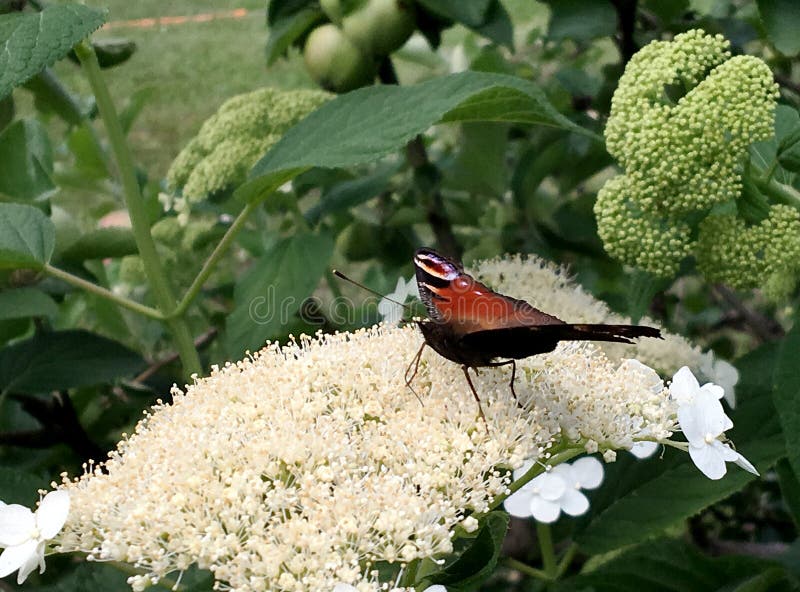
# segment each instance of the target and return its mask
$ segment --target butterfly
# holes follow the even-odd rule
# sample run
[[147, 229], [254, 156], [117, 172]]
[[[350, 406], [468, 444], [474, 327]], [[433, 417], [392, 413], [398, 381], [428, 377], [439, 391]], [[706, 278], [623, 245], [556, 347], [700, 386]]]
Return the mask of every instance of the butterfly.
[[426, 346], [431, 348], [441, 356], [460, 365], [477, 404], [481, 418], [485, 420], [480, 399], [470, 376], [469, 369], [492, 368], [512, 365], [510, 388], [515, 399], [516, 360], [555, 350], [559, 341], [581, 340], [626, 343], [631, 344], [636, 337], [661, 337], [659, 329], [647, 326], [596, 324], [571, 324], [535, 308], [527, 302], [495, 292], [466, 273], [461, 264], [429, 248], [420, 248], [415, 253], [413, 261], [420, 297], [427, 310], [429, 319], [415, 320], [424, 338], [424, 342], [406, 371], [406, 384], [413, 390], [411, 384], [417, 373], [421, 357]]

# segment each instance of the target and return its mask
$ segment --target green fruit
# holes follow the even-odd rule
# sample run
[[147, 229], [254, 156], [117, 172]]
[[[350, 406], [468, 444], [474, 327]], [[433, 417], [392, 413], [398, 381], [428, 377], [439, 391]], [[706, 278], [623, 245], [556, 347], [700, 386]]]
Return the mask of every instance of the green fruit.
[[410, 0], [368, 0], [362, 8], [350, 14], [344, 18], [342, 26], [345, 35], [366, 53], [374, 57], [382, 57], [388, 55], [402, 46], [414, 31], [416, 25], [414, 7]]
[[304, 57], [307, 69], [313, 79], [324, 89], [339, 92], [345, 92], [370, 83], [374, 79], [376, 72], [376, 65], [333, 24], [325, 24], [313, 30], [306, 40], [304, 51]]

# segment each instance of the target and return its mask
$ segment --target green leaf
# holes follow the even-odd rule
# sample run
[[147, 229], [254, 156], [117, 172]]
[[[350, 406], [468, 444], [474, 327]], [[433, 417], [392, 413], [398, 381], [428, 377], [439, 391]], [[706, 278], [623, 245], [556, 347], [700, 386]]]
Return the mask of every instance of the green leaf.
[[10, 95], [0, 100], [0, 131], [4, 130], [13, 120], [15, 115], [15, 105], [13, 97]]
[[389, 188], [391, 177], [401, 168], [397, 162], [387, 166], [381, 167], [369, 174], [336, 184], [328, 191], [322, 194], [320, 201], [313, 206], [305, 213], [305, 217], [309, 224], [314, 225], [327, 215], [354, 207], [372, 199]]
[[800, 52], [800, 36], [798, 32], [800, 28], [800, 4], [794, 0], [757, 0], [760, 15], [770, 41], [778, 51], [787, 56], [793, 56]]
[[67, 145], [75, 160], [75, 167], [81, 176], [93, 180], [109, 178], [110, 174], [104, 155], [89, 121], [85, 122], [70, 131], [67, 136]]
[[39, 269], [49, 262], [53, 252], [55, 239], [55, 230], [51, 221], [38, 209], [27, 205], [8, 203], [0, 203], [0, 269], [26, 268]]
[[32, 507], [38, 499], [37, 491], [41, 488], [47, 488], [48, 484], [48, 479], [23, 471], [16, 467], [12, 469], [7, 467], [0, 466], [0, 500], [8, 504], [20, 504], [28, 507]]
[[800, 323], [796, 322], [794, 327], [784, 338], [780, 346], [775, 369], [773, 400], [782, 429], [786, 445], [788, 460], [795, 474], [800, 474], [800, 365], [798, 361], [800, 357]]
[[36, 109], [44, 113], [54, 113], [68, 123], [72, 125], [78, 125], [86, 118], [79, 100], [68, 91], [50, 68], [46, 68], [24, 83], [24, 87], [34, 95]]
[[72, 47], [98, 29], [105, 21], [106, 12], [77, 4], [58, 4], [46, 6], [41, 12], [16, 13], [0, 16], [0, 99], [10, 93], [13, 88], [21, 84], [55, 62], [68, 54]]
[[96, 229], [84, 234], [61, 254], [62, 259], [72, 262], [79, 262], [94, 259], [117, 258], [137, 254], [138, 250], [133, 232], [130, 228], [118, 227], [108, 227]]
[[589, 41], [596, 38], [614, 35], [617, 25], [617, 14], [610, 1], [604, 0], [589, 2], [582, 0], [550, 0], [549, 4], [551, 13], [548, 29], [548, 37], [553, 40]]
[[40, 333], [27, 341], [19, 342], [0, 350], [0, 390], [10, 390], [27, 393], [39, 393], [111, 382], [117, 379], [133, 375], [144, 367], [144, 361], [137, 353], [110, 339], [81, 330], [69, 330], [56, 332]]
[[465, 72], [437, 78], [412, 86], [383, 85], [366, 87], [338, 97], [312, 113], [288, 131], [254, 167], [249, 180], [236, 191], [238, 198], [247, 201], [262, 199], [282, 184], [308, 168], [316, 166], [332, 168], [352, 166], [372, 162], [393, 152], [437, 122], [476, 121], [500, 121], [548, 125], [594, 137], [592, 133], [578, 126], [562, 115], [549, 103], [541, 89], [529, 81], [505, 75], [474, 72]]
[[0, 321], [33, 317], [46, 317], [52, 319], [58, 315], [58, 306], [52, 298], [40, 290], [30, 287], [23, 287], [0, 292]]
[[608, 561], [586, 574], [563, 580], [556, 588], [559, 592], [589, 589], [618, 592], [685, 592], [736, 591], [743, 592], [797, 590], [796, 584], [778, 563], [754, 557], [742, 556], [707, 557], [683, 541], [662, 539], [629, 550]]
[[238, 282], [234, 292], [236, 307], [227, 319], [226, 325], [228, 352], [232, 357], [240, 357], [246, 350], [255, 351], [264, 346], [265, 341], [285, 335], [287, 325], [294, 321], [305, 299], [310, 296], [327, 268], [334, 246], [333, 239], [325, 234], [302, 233], [280, 240], [274, 247], [264, 254]]
[[785, 459], [781, 459], [776, 465], [776, 472], [779, 478], [782, 497], [791, 512], [795, 525], [800, 525], [800, 483], [789, 462]]
[[491, 0], [472, 0], [468, 2], [461, 0], [418, 0], [420, 4], [432, 12], [440, 16], [462, 24], [471, 28], [477, 27], [485, 22], [485, 18], [491, 4]]
[[22, 119], [12, 123], [0, 133], [0, 193], [7, 195], [13, 200], [28, 201], [43, 199], [49, 196], [56, 188], [51, 178], [53, 170], [53, 158], [51, 145], [46, 130], [36, 119]]
[[[578, 524], [575, 540], [584, 551], [592, 554], [603, 553], [657, 536], [677, 521], [687, 518], [740, 489], [755, 477], [729, 462], [727, 474], [720, 480], [712, 481], [703, 476], [688, 458], [688, 454], [667, 448], [662, 459], [657, 457], [641, 461], [628, 454], [621, 455], [613, 465], [608, 465], [604, 484], [592, 497], [591, 513]], [[765, 346], [741, 359], [738, 366], [742, 377], [736, 390], [740, 403], [732, 417], [735, 427], [729, 434], [739, 451], [763, 472], [786, 453], [771, 400], [771, 390], [766, 377], [771, 376], [775, 353], [774, 346]]]
[[270, 26], [269, 35], [266, 45], [267, 66], [272, 65], [293, 43], [299, 39], [316, 24], [324, 19], [322, 11], [318, 9], [307, 8], [278, 20]]
[[153, 85], [139, 88], [130, 94], [124, 106], [119, 115], [120, 122], [125, 133], [128, 134], [135, 121], [148, 101], [154, 96], [156, 89]]
[[497, 511], [488, 514], [482, 519], [483, 523], [473, 539], [460, 539], [457, 543], [462, 541], [465, 547], [455, 551], [455, 559], [445, 564], [439, 571], [425, 575], [425, 582], [431, 584], [438, 584], [445, 585], [449, 591], [455, 591], [472, 589], [485, 580], [494, 572], [501, 550], [502, 544], [508, 527], [509, 517], [505, 512]]
[[91, 41], [97, 57], [99, 66], [104, 69], [113, 67], [121, 64], [127, 61], [136, 52], [136, 45], [135, 41], [124, 38], [104, 38]]
[[506, 162], [506, 148], [508, 144], [508, 126], [502, 125], [479, 123], [464, 123], [462, 127], [458, 153], [454, 162], [444, 170], [446, 177], [446, 186], [451, 189], [464, 190], [470, 193], [492, 196], [502, 196], [508, 184], [508, 172]]

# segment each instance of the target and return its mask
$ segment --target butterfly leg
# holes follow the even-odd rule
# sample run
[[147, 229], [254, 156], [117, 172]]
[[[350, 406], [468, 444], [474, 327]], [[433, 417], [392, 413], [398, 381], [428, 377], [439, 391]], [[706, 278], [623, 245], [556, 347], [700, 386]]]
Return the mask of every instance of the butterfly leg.
[[477, 403], [481, 419], [482, 419], [486, 425], [486, 419], [482, 409], [481, 403], [475, 388], [468, 372], [468, 368], [466, 365], [462, 365], [462, 371], [463, 371], [469, 386]]
[[514, 383], [515, 385], [516, 367], [516, 360], [512, 359], [502, 362], [493, 363], [486, 365], [489, 367], [500, 367], [505, 366], [510, 364], [512, 367], [511, 380], [510, 378], [509, 386], [512, 394], [517, 404], [520, 408], [524, 408], [520, 403], [515, 390]]
[[[424, 341], [423, 343], [407, 368], [405, 374], [406, 385], [412, 392], [424, 407], [422, 400], [411, 384], [415, 377], [416, 377], [423, 352], [427, 344]], [[412, 369], [413, 366], [413, 370], [409, 378], [409, 373]]]

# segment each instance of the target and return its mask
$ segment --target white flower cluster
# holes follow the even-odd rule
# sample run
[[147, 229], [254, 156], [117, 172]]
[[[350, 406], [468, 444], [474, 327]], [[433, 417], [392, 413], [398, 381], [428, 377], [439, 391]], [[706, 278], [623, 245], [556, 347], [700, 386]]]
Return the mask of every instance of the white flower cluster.
[[83, 550], [99, 560], [122, 560], [145, 570], [147, 575], [130, 579], [135, 589], [194, 564], [212, 571], [219, 584], [239, 590], [305, 591], [331, 589], [342, 582], [366, 591], [382, 589], [373, 566], [378, 561], [401, 563], [449, 551], [456, 526], [474, 529], [472, 512], [485, 512], [508, 491], [510, 473], [527, 459], [547, 462], [547, 450], [555, 440], [603, 449], [630, 448], [640, 433], [667, 439], [675, 428], [675, 405], [665, 389], [655, 392], [648, 376], [629, 364], [615, 365], [591, 344], [565, 344], [552, 353], [520, 361], [515, 388], [524, 409], [511, 398], [508, 369], [486, 369], [474, 380], [487, 418], [484, 424], [459, 367], [427, 350], [414, 384], [424, 403], [422, 407], [405, 385], [404, 371], [422, 341], [416, 327], [383, 327], [347, 334], [323, 336], [281, 349], [273, 345], [249, 359], [216, 371], [184, 392], [175, 391], [173, 404], [158, 406], [100, 469], [64, 485], [72, 499], [72, 511], [58, 542], [62, 551]]

